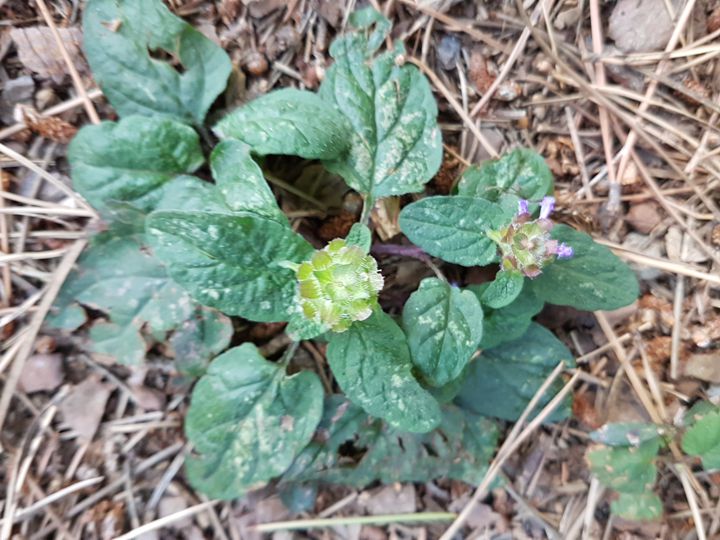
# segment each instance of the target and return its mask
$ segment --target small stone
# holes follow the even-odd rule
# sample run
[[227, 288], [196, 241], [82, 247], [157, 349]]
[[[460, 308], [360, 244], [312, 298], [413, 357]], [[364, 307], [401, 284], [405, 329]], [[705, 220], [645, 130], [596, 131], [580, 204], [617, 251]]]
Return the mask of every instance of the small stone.
[[417, 507], [415, 487], [411, 484], [407, 484], [398, 489], [399, 486], [386, 486], [370, 492], [366, 502], [365, 506], [369, 514], [374, 515], [378, 515], [392, 513], [398, 514], [415, 512]]
[[58, 98], [56, 94], [53, 89], [49, 88], [42, 88], [36, 93], [35, 98], [35, 103], [37, 110], [42, 111], [54, 105], [58, 102]]
[[253, 51], [249, 53], [249, 54], [247, 59], [245, 63], [245, 68], [251, 75], [256, 76], [260, 76], [267, 72], [268, 68], [268, 62], [266, 58], [263, 54], [258, 51]]
[[[184, 497], [180, 496], [165, 496], [159, 501], [158, 509], [159, 517], [166, 517], [186, 509], [188, 505]], [[190, 517], [174, 521], [170, 525], [171, 528], [177, 530], [185, 530], [192, 525], [192, 519]]]
[[720, 383], [720, 352], [716, 352], [710, 353], [698, 353], [691, 355], [685, 364], [683, 372], [685, 376], [692, 377], [704, 381], [714, 383]]
[[[637, 233], [628, 233], [623, 242], [622, 246], [627, 249], [657, 258], [662, 258], [662, 245], [659, 240], [655, 240], [648, 236]], [[638, 265], [634, 263], [630, 263], [631, 268], [635, 271], [642, 280], [651, 280], [656, 279], [662, 275], [661, 271], [655, 268], [651, 268], [644, 265]]]
[[32, 99], [34, 94], [35, 86], [34, 79], [30, 76], [22, 76], [15, 79], [10, 79], [5, 82], [1, 97], [7, 102], [14, 105], [15, 104], [28, 101]]
[[[665, 0], [619, 0], [615, 6], [609, 19], [609, 37], [613, 39], [618, 48], [625, 52], [647, 52], [661, 50], [666, 46], [671, 36], [674, 26], [665, 4]], [[671, 3], [677, 8], [678, 1]]]
[[62, 356], [59, 354], [36, 354], [29, 357], [26, 362], [20, 377], [19, 383], [22, 390], [27, 393], [53, 390], [62, 384], [64, 376], [62, 362]]
[[440, 65], [444, 70], [449, 71], [455, 69], [458, 58], [460, 53], [461, 43], [459, 39], [452, 35], [444, 35], [441, 39], [436, 49], [436, 53], [437, 59]]
[[634, 229], [643, 234], [648, 234], [654, 230], [662, 221], [662, 217], [656, 204], [652, 202], [646, 202], [644, 203], [636, 204], [632, 206], [626, 216], [626, 220]]

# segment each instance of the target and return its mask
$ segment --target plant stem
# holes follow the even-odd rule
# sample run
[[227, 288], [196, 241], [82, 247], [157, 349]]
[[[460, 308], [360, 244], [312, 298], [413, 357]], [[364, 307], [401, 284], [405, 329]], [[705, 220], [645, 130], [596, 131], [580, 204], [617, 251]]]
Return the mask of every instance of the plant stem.
[[364, 199], [362, 213], [360, 219], [360, 223], [367, 226], [369, 221], [372, 210], [374, 207], [376, 202], [374, 197], [372, 195], [368, 195]]
[[456, 514], [445, 512], [431, 512], [429, 513], [395, 514], [387, 515], [346, 517], [319, 519], [310, 519], [290, 521], [283, 521], [256, 525], [253, 529], [258, 532], [270, 532], [290, 530], [297, 530], [359, 524], [360, 525], [380, 525], [407, 522], [422, 522], [449, 521], [455, 519]]
[[298, 341], [293, 341], [288, 347], [282, 357], [279, 364], [286, 368], [289, 364], [298, 348], [301, 343]]
[[394, 244], [376, 244], [371, 247], [371, 252], [377, 254], [384, 254], [409, 257], [417, 259], [421, 261], [429, 267], [434, 272], [437, 277], [443, 281], [448, 281], [437, 265], [435, 265], [430, 256], [421, 249], [415, 246], [406, 246]]

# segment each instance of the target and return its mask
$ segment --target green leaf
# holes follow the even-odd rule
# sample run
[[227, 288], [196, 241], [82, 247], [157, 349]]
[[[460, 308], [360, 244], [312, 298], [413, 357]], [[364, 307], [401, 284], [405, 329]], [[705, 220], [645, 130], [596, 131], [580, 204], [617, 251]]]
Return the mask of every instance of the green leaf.
[[145, 357], [148, 346], [141, 333], [141, 326], [136, 322], [132, 322], [124, 326], [112, 323], [106, 323], [100, 322], [92, 326], [89, 333], [91, 351], [116, 359], [123, 364], [134, 365], [141, 363]]
[[682, 439], [682, 448], [687, 454], [700, 457], [705, 470], [715, 470], [720, 469], [720, 407], [706, 413], [696, 417], [692, 426], [687, 430]]
[[[471, 362], [468, 375], [456, 402], [461, 406], [479, 414], [511, 421], [517, 420], [542, 384], [559, 362], [564, 362], [568, 368], [575, 365], [571, 352], [549, 331], [536, 323], [532, 323], [525, 334], [518, 339], [484, 351], [480, 357]], [[552, 422], [568, 417], [571, 412], [571, 400], [569, 396], [547, 420]], [[542, 408], [563, 387], [562, 380], [556, 380], [540, 401], [536, 410]]]
[[251, 320], [268, 322], [289, 320], [295, 301], [296, 281], [294, 272], [283, 265], [287, 261], [299, 263], [307, 259], [313, 251], [312, 246], [287, 225], [255, 214], [232, 211], [228, 203], [223, 201], [218, 188], [198, 180], [186, 179], [183, 186], [161, 203], [162, 210], [155, 211], [147, 218], [147, 227], [156, 255], [167, 265], [170, 275], [179, 283], [199, 302], [230, 315], [241, 316]]
[[354, 245], [360, 247], [367, 254], [370, 250], [372, 239], [372, 234], [370, 230], [366, 225], [359, 223], [352, 224], [352, 226], [347, 236], [346, 241], [346, 245]]
[[401, 211], [399, 220], [400, 228], [409, 239], [428, 253], [449, 262], [467, 266], [485, 265], [497, 260], [497, 246], [487, 235], [487, 231], [500, 229], [507, 224], [506, 216], [500, 207], [488, 201], [469, 197], [449, 196], [436, 196], [425, 198], [407, 206]]
[[117, 122], [107, 122], [83, 127], [70, 144], [67, 157], [71, 165], [74, 188], [101, 212], [108, 211], [107, 203], [111, 201], [127, 202], [143, 211], [152, 210], [157, 203], [168, 181], [180, 174], [193, 172], [201, 166], [204, 160], [197, 135], [192, 128], [169, 119], [132, 116]]
[[636, 300], [639, 294], [639, 287], [637, 279], [633, 271], [607, 248], [594, 242], [590, 236], [565, 225], [556, 225], [552, 231], [552, 237], [560, 242], [565, 242], [574, 249], [572, 258], [558, 260], [544, 268], [540, 276], [532, 281], [533, 289], [539, 298], [549, 303], [570, 306], [580, 310], [613, 310], [630, 304]]
[[199, 307], [193, 317], [183, 322], [175, 331], [170, 339], [170, 344], [174, 352], [176, 368], [182, 373], [194, 377], [203, 375], [210, 360], [229, 346], [233, 332], [233, 327], [230, 319], [215, 310]]
[[611, 511], [615, 514], [627, 520], [644, 521], [651, 521], [660, 518], [663, 512], [662, 503], [658, 495], [652, 492], [646, 492], [642, 493], [620, 493], [619, 498], [611, 503]]
[[[495, 310], [491, 308], [484, 308], [485, 313], [483, 338], [480, 345], [481, 349], [489, 349], [521, 337], [527, 330], [532, 322], [532, 318], [542, 310], [544, 303], [539, 300], [526, 280], [518, 297], [508, 306]], [[468, 288], [480, 299], [490, 284], [470, 285]]]
[[219, 190], [227, 205], [233, 212], [245, 211], [275, 220], [281, 223], [287, 223], [287, 219], [279, 207], [272, 191], [266, 181], [260, 168], [250, 155], [248, 146], [241, 142], [234, 140], [227, 140], [219, 143], [212, 152], [210, 162], [212, 173]]
[[608, 446], [638, 446], [640, 443], [661, 437], [662, 433], [657, 425], [637, 422], [631, 422], [629, 423], [610, 423], [603, 426], [590, 434], [590, 438], [595, 442], [601, 443]]
[[[349, 22], [352, 27], [359, 30], [369, 30], [371, 31], [367, 38], [365, 53], [369, 58], [380, 47], [391, 29], [391, 21], [372, 7], [368, 7], [356, 11], [350, 14], [349, 18]], [[376, 28], [372, 29], [373, 25]]]
[[[437, 125], [437, 106], [427, 80], [415, 66], [409, 64], [399, 65], [394, 61], [403, 50], [388, 51], [371, 61], [369, 57], [382, 41], [386, 28], [379, 26], [377, 31], [367, 36], [367, 32], [350, 33], [337, 38], [329, 49], [335, 62], [327, 71], [319, 92], [320, 97], [328, 104], [333, 104], [352, 126], [349, 151], [342, 156], [325, 162], [326, 167], [331, 171], [342, 176], [350, 187], [366, 195], [376, 198], [421, 191], [438, 170], [442, 161], [441, 133]], [[366, 27], [380, 19], [366, 13], [356, 15], [356, 21]]]
[[323, 391], [319, 378], [312, 372], [304, 371], [290, 377], [285, 375], [283, 366], [265, 360], [254, 345], [246, 343], [222, 354], [211, 363], [206, 374], [195, 386], [185, 424], [185, 433], [200, 456], [189, 458], [186, 467], [188, 477], [195, 488], [212, 498], [230, 499], [235, 498], [285, 472], [300, 451], [310, 442], [323, 410]]
[[[368, 417], [361, 408], [346, 401], [340, 396], [332, 396], [327, 399], [324, 415], [317, 432], [324, 434], [323, 438], [316, 438], [299, 456], [284, 476], [282, 483], [316, 481], [349, 485], [361, 488], [377, 481], [385, 483], [400, 482], [424, 482], [444, 477], [475, 484], [481, 481], [496, 447], [499, 431], [495, 423], [478, 415], [450, 406], [443, 408], [441, 426], [429, 433], [419, 434], [401, 432], [380, 421]], [[358, 449], [367, 449], [356, 464], [343, 455], [341, 450], [349, 444]]]
[[552, 173], [542, 157], [533, 150], [524, 148], [518, 148], [504, 155], [499, 159], [484, 162], [480, 167], [471, 167], [463, 175], [458, 185], [458, 191], [459, 195], [478, 197], [497, 202], [503, 194], [510, 194], [526, 200], [539, 200], [544, 196], [552, 192], [553, 182]]
[[616, 447], [600, 446], [591, 447], [586, 454], [591, 471], [603, 485], [622, 493], [641, 494], [651, 490], [655, 483], [657, 472], [655, 462], [660, 446], [659, 438], [655, 438], [644, 442], [637, 446], [620, 446]]
[[519, 295], [524, 285], [524, 277], [521, 273], [512, 271], [500, 271], [484, 292], [481, 298], [482, 303], [487, 306], [494, 309], [499, 309], [507, 306], [513, 302]]
[[[122, 117], [140, 113], [145, 116], [160, 116], [200, 125], [209, 107], [224, 89], [231, 70], [231, 63], [226, 53], [217, 45], [170, 12], [160, 0], [89, 0], [85, 8], [83, 21], [84, 49], [95, 79], [112, 105]], [[156, 58], [151, 55], [162, 51], [179, 61], [183, 68], [176, 69], [171, 63]]]
[[472, 292], [461, 290], [435, 278], [427, 278], [422, 281], [418, 289], [410, 296], [403, 310], [403, 326], [406, 333], [413, 363], [430, 385], [436, 387], [442, 386], [457, 378], [463, 370], [478, 347], [482, 336], [483, 311], [478, 300]]
[[165, 267], [145, 251], [142, 237], [138, 235], [118, 236], [115, 229], [97, 236], [78, 262], [78, 270], [72, 273], [66, 281], [55, 303], [54, 312], [46, 322], [51, 326], [55, 326], [57, 320], [64, 328], [72, 330], [66, 323], [76, 317], [78, 304], [108, 313], [111, 325], [93, 326], [90, 336], [95, 343], [92, 347], [95, 351], [114, 356], [120, 363], [135, 363], [144, 357], [146, 346], [140, 333], [146, 326], [149, 332], [164, 333], [175, 328], [192, 315], [195, 305], [182, 288], [168, 277]]
[[411, 432], [426, 432], [432, 430], [440, 421], [440, 410], [437, 402], [417, 381], [412, 374], [412, 363], [405, 335], [391, 317], [378, 310], [367, 320], [354, 323], [347, 332], [331, 334], [327, 354], [328, 362], [338, 383], [350, 400], [362, 407], [370, 415], [382, 418], [394, 427]]
[[249, 145], [253, 153], [264, 155], [271, 154], [294, 155], [310, 159], [334, 159], [347, 150], [352, 131], [347, 120], [324, 100], [314, 93], [288, 88], [268, 93], [237, 109], [229, 114], [215, 126], [214, 130], [218, 137], [225, 139], [230, 138], [237, 139]]

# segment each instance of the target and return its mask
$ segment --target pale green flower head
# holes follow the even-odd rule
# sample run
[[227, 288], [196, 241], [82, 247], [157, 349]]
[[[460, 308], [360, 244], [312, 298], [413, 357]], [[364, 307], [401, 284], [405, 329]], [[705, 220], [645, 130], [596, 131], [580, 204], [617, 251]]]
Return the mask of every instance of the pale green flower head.
[[315, 252], [309, 260], [302, 263], [296, 269], [298, 284], [299, 303], [303, 314], [307, 319], [325, 326], [336, 333], [346, 331], [354, 321], [361, 321], [370, 317], [378, 302], [378, 294], [383, 285], [383, 280], [374, 258], [364, 253], [362, 249], [354, 245], [348, 245], [344, 239], [335, 239], [324, 248]]

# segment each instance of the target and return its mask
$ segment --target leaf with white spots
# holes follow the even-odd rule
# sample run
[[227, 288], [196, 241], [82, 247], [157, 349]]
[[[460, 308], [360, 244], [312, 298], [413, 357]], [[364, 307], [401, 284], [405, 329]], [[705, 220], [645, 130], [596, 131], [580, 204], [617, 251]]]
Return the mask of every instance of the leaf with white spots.
[[[117, 228], [96, 236], [78, 262], [78, 269], [72, 273], [66, 281], [47, 320], [48, 325], [74, 330], [84, 322], [84, 318], [74, 316], [82, 306], [108, 313], [109, 323], [96, 324], [90, 331], [91, 350], [116, 358], [120, 363], [137, 363], [144, 358], [147, 347], [142, 333], [161, 335], [180, 326], [193, 315], [196, 305], [185, 291], [169, 277], [165, 267], [146, 250], [142, 235], [124, 234]], [[74, 320], [76, 324], [67, 325]]]
[[360, 406], [370, 415], [382, 418], [394, 427], [406, 431], [423, 433], [432, 430], [440, 421], [440, 409], [438, 403], [429, 392], [422, 388], [412, 373], [412, 363], [405, 335], [391, 317], [377, 309], [369, 319], [354, 323], [347, 332], [331, 334], [327, 354], [328, 362], [338, 383], [350, 400]]
[[147, 228], [155, 254], [167, 265], [169, 274], [200, 303], [216, 308], [225, 313], [263, 322], [287, 321], [290, 317], [295, 299], [296, 285], [295, 273], [282, 264], [288, 261], [299, 263], [307, 259], [313, 251], [312, 246], [286, 224], [251, 211], [233, 210], [236, 200], [231, 198], [237, 192], [226, 183], [214, 186], [196, 179], [186, 178], [183, 185], [161, 201], [160, 209], [150, 214], [147, 220]]
[[518, 148], [504, 155], [498, 159], [486, 161], [478, 167], [473, 166], [464, 173], [458, 185], [458, 195], [478, 197], [493, 201], [499, 201], [503, 194], [509, 194], [523, 199], [536, 201], [552, 192], [553, 184], [553, 178], [552, 173], [543, 158], [533, 150], [524, 148]]
[[493, 309], [500, 309], [509, 305], [517, 298], [523, 288], [524, 282], [524, 276], [519, 272], [509, 270], [499, 271], [494, 280], [489, 285], [482, 295], [481, 300], [483, 304]]
[[186, 465], [187, 476], [195, 488], [212, 498], [231, 499], [239, 497], [251, 489], [260, 487], [281, 474], [290, 466], [298, 453], [310, 442], [323, 413], [323, 388], [315, 372], [305, 371], [288, 377], [282, 364], [272, 363], [263, 358], [253, 344], [245, 343], [226, 352], [216, 358], [194, 388], [190, 407], [185, 422], [185, 432], [197, 455], [189, 458]]
[[282, 223], [287, 223], [287, 219], [279, 207], [273, 193], [264, 177], [261, 169], [255, 161], [251, 158], [248, 145], [235, 140], [227, 140], [219, 143], [212, 152], [210, 159], [211, 171], [219, 190], [227, 205], [234, 211], [247, 211], [276, 220]]
[[497, 230], [508, 224], [509, 220], [506, 214], [500, 206], [479, 198], [455, 196], [434, 196], [409, 204], [401, 211], [399, 221], [402, 232], [415, 244], [430, 254], [449, 262], [466, 266], [486, 265], [497, 260], [497, 245], [486, 235], [489, 230]]
[[199, 376], [203, 374], [210, 359], [227, 348], [230, 343], [233, 332], [233, 327], [229, 318], [215, 310], [203, 307], [198, 307], [194, 315], [182, 323], [174, 332], [169, 341], [174, 353], [175, 364], [179, 372], [192, 376]]
[[477, 298], [471, 291], [463, 291], [436, 278], [427, 278], [422, 281], [417, 291], [412, 294], [405, 305], [403, 312], [403, 326], [406, 333], [413, 363], [428, 384], [437, 387], [445, 385], [459, 376], [479, 346], [483, 329], [483, 310]]
[[215, 126], [214, 131], [221, 139], [236, 139], [249, 145], [253, 153], [261, 155], [273, 154], [294, 155], [309, 159], [335, 159], [347, 150], [351, 136], [351, 128], [347, 119], [316, 94], [292, 88], [285, 88], [264, 95], [237, 109], [229, 114]]
[[639, 294], [639, 287], [637, 279], [630, 267], [613, 254], [608, 248], [594, 242], [589, 235], [560, 224], [554, 227], [551, 234], [553, 238], [572, 247], [574, 254], [570, 259], [559, 259], [543, 268], [542, 273], [539, 277], [531, 281], [534, 292], [540, 299], [553, 304], [570, 306], [580, 310], [613, 310], [630, 304], [636, 300]]
[[[186, 123], [201, 124], [209, 107], [224, 89], [232, 68], [229, 57], [219, 46], [181, 19], [172, 14], [161, 0], [89, 0], [83, 12], [83, 30], [84, 50], [95, 79], [112, 105], [121, 116], [136, 114], [177, 119]], [[154, 57], [160, 51], [183, 66], [177, 70], [171, 63]]]
[[[532, 323], [524, 335], [515, 340], [484, 351], [478, 358], [471, 362], [463, 387], [456, 401], [461, 406], [479, 414], [511, 421], [516, 421], [547, 377], [561, 361], [568, 369], [575, 366], [574, 358], [568, 348], [549, 331], [536, 323]], [[571, 399], [569, 396], [547, 420], [555, 421], [568, 417], [571, 412]], [[562, 388], [563, 382], [556, 379], [539, 403], [534, 412], [538, 411]]]
[[660, 440], [656, 438], [644, 442], [637, 446], [624, 446], [612, 447], [601, 445], [594, 446], [589, 449], [586, 455], [592, 473], [596, 475], [602, 484], [619, 492], [639, 494], [652, 489], [655, 483], [657, 472], [655, 462], [660, 446]]
[[159, 200], [169, 181], [179, 175], [195, 171], [204, 161], [197, 134], [192, 128], [170, 119], [132, 116], [117, 122], [104, 122], [83, 127], [72, 141], [68, 150], [68, 157], [71, 167], [74, 188], [88, 200], [99, 211], [106, 212], [111, 202], [126, 202], [145, 212], [152, 210]]
[[396, 63], [396, 58], [403, 53], [402, 48], [384, 53], [371, 60], [372, 55], [387, 29], [381, 25], [379, 32], [367, 34], [371, 23], [380, 23], [381, 19], [364, 15], [355, 19], [359, 26], [366, 27], [365, 31], [343, 35], [335, 40], [329, 50], [336, 62], [328, 69], [319, 92], [320, 97], [328, 103], [333, 104], [352, 126], [349, 150], [339, 158], [324, 161], [328, 169], [344, 178], [348, 185], [357, 191], [377, 198], [420, 191], [439, 169], [442, 159], [441, 133], [437, 123], [437, 107], [428, 82], [422, 73], [413, 65]]
[[692, 424], [682, 437], [682, 448], [687, 454], [700, 457], [705, 470], [716, 470], [720, 469], [720, 408], [714, 407], [710, 404], [706, 402], [709, 406], [704, 407], [704, 411], [692, 415]]

